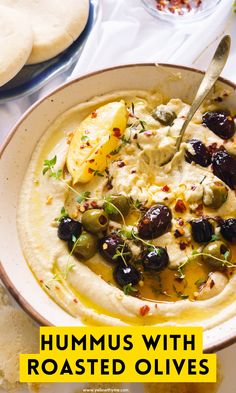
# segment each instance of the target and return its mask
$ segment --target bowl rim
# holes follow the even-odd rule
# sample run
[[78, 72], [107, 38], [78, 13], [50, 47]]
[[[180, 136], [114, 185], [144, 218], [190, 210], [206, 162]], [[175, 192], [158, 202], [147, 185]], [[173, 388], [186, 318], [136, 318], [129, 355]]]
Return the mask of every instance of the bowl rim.
[[[105, 68], [89, 73], [84, 74], [80, 77], [74, 78], [60, 85], [48, 93], [38, 100], [27, 109], [10, 131], [4, 141], [0, 146], [0, 159], [17, 131], [18, 128], [25, 119], [44, 101], [52, 96], [56, 93], [73, 84], [85, 79], [110, 71], [127, 68], [138, 67], [159, 67], [177, 68], [181, 70], [185, 70], [204, 75], [204, 71], [196, 68], [176, 64], [160, 63], [132, 63]], [[17, 303], [21, 306], [23, 310], [41, 326], [54, 326], [37, 311], [31, 305], [18, 290], [11, 281], [4, 268], [2, 261], [0, 259], [0, 278]], [[209, 353], [216, 352], [233, 344], [236, 343], [236, 335], [231, 336], [216, 344], [213, 344], [205, 349], [204, 353]], [[236, 90], [236, 83], [219, 76], [218, 81], [226, 84]]]

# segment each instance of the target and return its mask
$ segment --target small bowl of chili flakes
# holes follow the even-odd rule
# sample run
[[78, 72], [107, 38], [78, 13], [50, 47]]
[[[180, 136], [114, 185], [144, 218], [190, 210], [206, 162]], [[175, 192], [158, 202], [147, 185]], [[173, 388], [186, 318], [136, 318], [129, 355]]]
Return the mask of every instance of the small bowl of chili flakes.
[[188, 22], [197, 21], [203, 19], [208, 16], [215, 11], [217, 6], [219, 5], [222, 0], [142, 0], [142, 1], [149, 13], [158, 18], [167, 21], [174, 23]]

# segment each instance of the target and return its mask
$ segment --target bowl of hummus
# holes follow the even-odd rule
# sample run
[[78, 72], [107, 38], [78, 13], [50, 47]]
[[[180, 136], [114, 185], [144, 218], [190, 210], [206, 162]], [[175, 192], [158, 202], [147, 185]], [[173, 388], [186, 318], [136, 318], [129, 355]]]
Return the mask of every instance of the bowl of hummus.
[[34, 105], [21, 119], [12, 131], [1, 152], [0, 169], [1, 206], [0, 225], [5, 236], [0, 238], [1, 278], [24, 309], [41, 324], [118, 326], [135, 325], [150, 326], [173, 325], [203, 326], [204, 330], [204, 348], [208, 351], [219, 349], [235, 341], [236, 301], [236, 162], [235, 85], [221, 78], [192, 120], [186, 132], [180, 151], [167, 166], [166, 162], [174, 155], [177, 138], [203, 74], [199, 71], [179, 66], [146, 64], [116, 67], [85, 76], [64, 85]]

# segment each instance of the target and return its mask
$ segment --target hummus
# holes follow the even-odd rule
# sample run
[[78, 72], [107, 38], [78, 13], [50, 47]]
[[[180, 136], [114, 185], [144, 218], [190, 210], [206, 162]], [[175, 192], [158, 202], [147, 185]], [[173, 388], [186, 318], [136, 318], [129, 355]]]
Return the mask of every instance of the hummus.
[[[166, 102], [160, 93], [145, 91], [122, 91], [99, 97], [78, 105], [61, 116], [50, 127], [39, 142], [32, 156], [23, 184], [18, 206], [18, 226], [23, 252], [33, 273], [44, 290], [65, 310], [85, 324], [106, 325], [158, 325], [163, 324], [192, 325], [196, 324], [208, 328], [220, 323], [235, 314], [236, 282], [233, 263], [236, 259], [235, 245], [223, 238], [220, 223], [230, 218], [235, 218], [236, 200], [234, 189], [213, 173], [212, 165], [198, 165], [195, 145], [187, 141], [197, 140], [203, 143], [211, 154], [221, 148], [231, 154], [236, 154], [236, 144], [233, 136], [224, 140], [203, 123], [203, 113], [224, 108], [223, 102], [207, 101], [194, 117], [187, 130], [180, 151], [169, 165], [163, 165], [174, 155], [176, 139], [189, 109], [189, 105], [176, 98]], [[113, 263], [108, 263], [99, 252], [84, 261], [73, 254], [73, 245], [68, 250], [68, 243], [58, 238], [58, 228], [63, 217], [68, 216], [74, 220], [81, 221], [84, 212], [93, 208], [102, 209], [112, 195], [122, 195], [128, 198], [131, 205], [129, 213], [123, 219], [115, 220], [109, 219], [108, 234], [116, 232], [124, 239], [132, 254], [131, 263], [140, 274], [140, 279], [133, 285], [118, 285], [114, 274], [115, 256]], [[100, 108], [110, 103], [121, 103], [125, 106], [127, 113], [125, 129], [122, 134], [117, 127], [113, 129], [113, 136], [103, 141], [104, 136], [90, 136], [85, 118], [99, 118]], [[171, 212], [171, 223], [160, 235], [149, 238], [140, 235], [140, 224], [151, 207], [165, 205]], [[99, 153], [106, 150], [112, 141], [118, 146], [106, 155], [105, 170], [89, 169], [89, 180], [85, 175], [85, 160], [80, 159], [88, 145], [99, 143]], [[168, 266], [153, 271], [143, 267], [143, 250], [157, 252], [161, 247], [168, 255]], [[199, 232], [194, 236], [191, 221], [204, 220], [210, 225], [212, 233], [209, 240], [196, 241]], [[210, 255], [209, 244], [222, 241], [225, 245], [222, 259]], [[83, 143], [76, 152], [71, 146], [76, 142], [78, 126], [86, 131], [81, 139]], [[219, 186], [224, 193], [223, 199], [215, 204], [213, 184]], [[169, 113], [169, 120], [159, 118], [163, 114]], [[91, 150], [95, 155], [90, 164], [97, 160], [95, 150]], [[103, 163], [99, 162], [95, 168], [103, 168]], [[227, 114], [231, 127], [234, 120]], [[113, 140], [114, 134], [118, 141]]]

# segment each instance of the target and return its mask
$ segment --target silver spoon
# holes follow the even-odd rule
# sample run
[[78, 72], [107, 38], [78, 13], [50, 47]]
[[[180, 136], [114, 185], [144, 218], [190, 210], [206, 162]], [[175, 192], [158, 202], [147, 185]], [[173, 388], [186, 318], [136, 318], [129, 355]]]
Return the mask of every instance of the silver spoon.
[[221, 73], [225, 65], [230, 51], [231, 39], [229, 35], [223, 37], [218, 46], [210, 64], [205, 74], [199, 87], [194, 100], [193, 101], [185, 121], [183, 124], [178, 137], [176, 145], [176, 150], [173, 157], [170, 158], [164, 165], [172, 161], [174, 157], [179, 150], [182, 142], [184, 134], [188, 126], [194, 115], [210, 91], [214, 85]]

